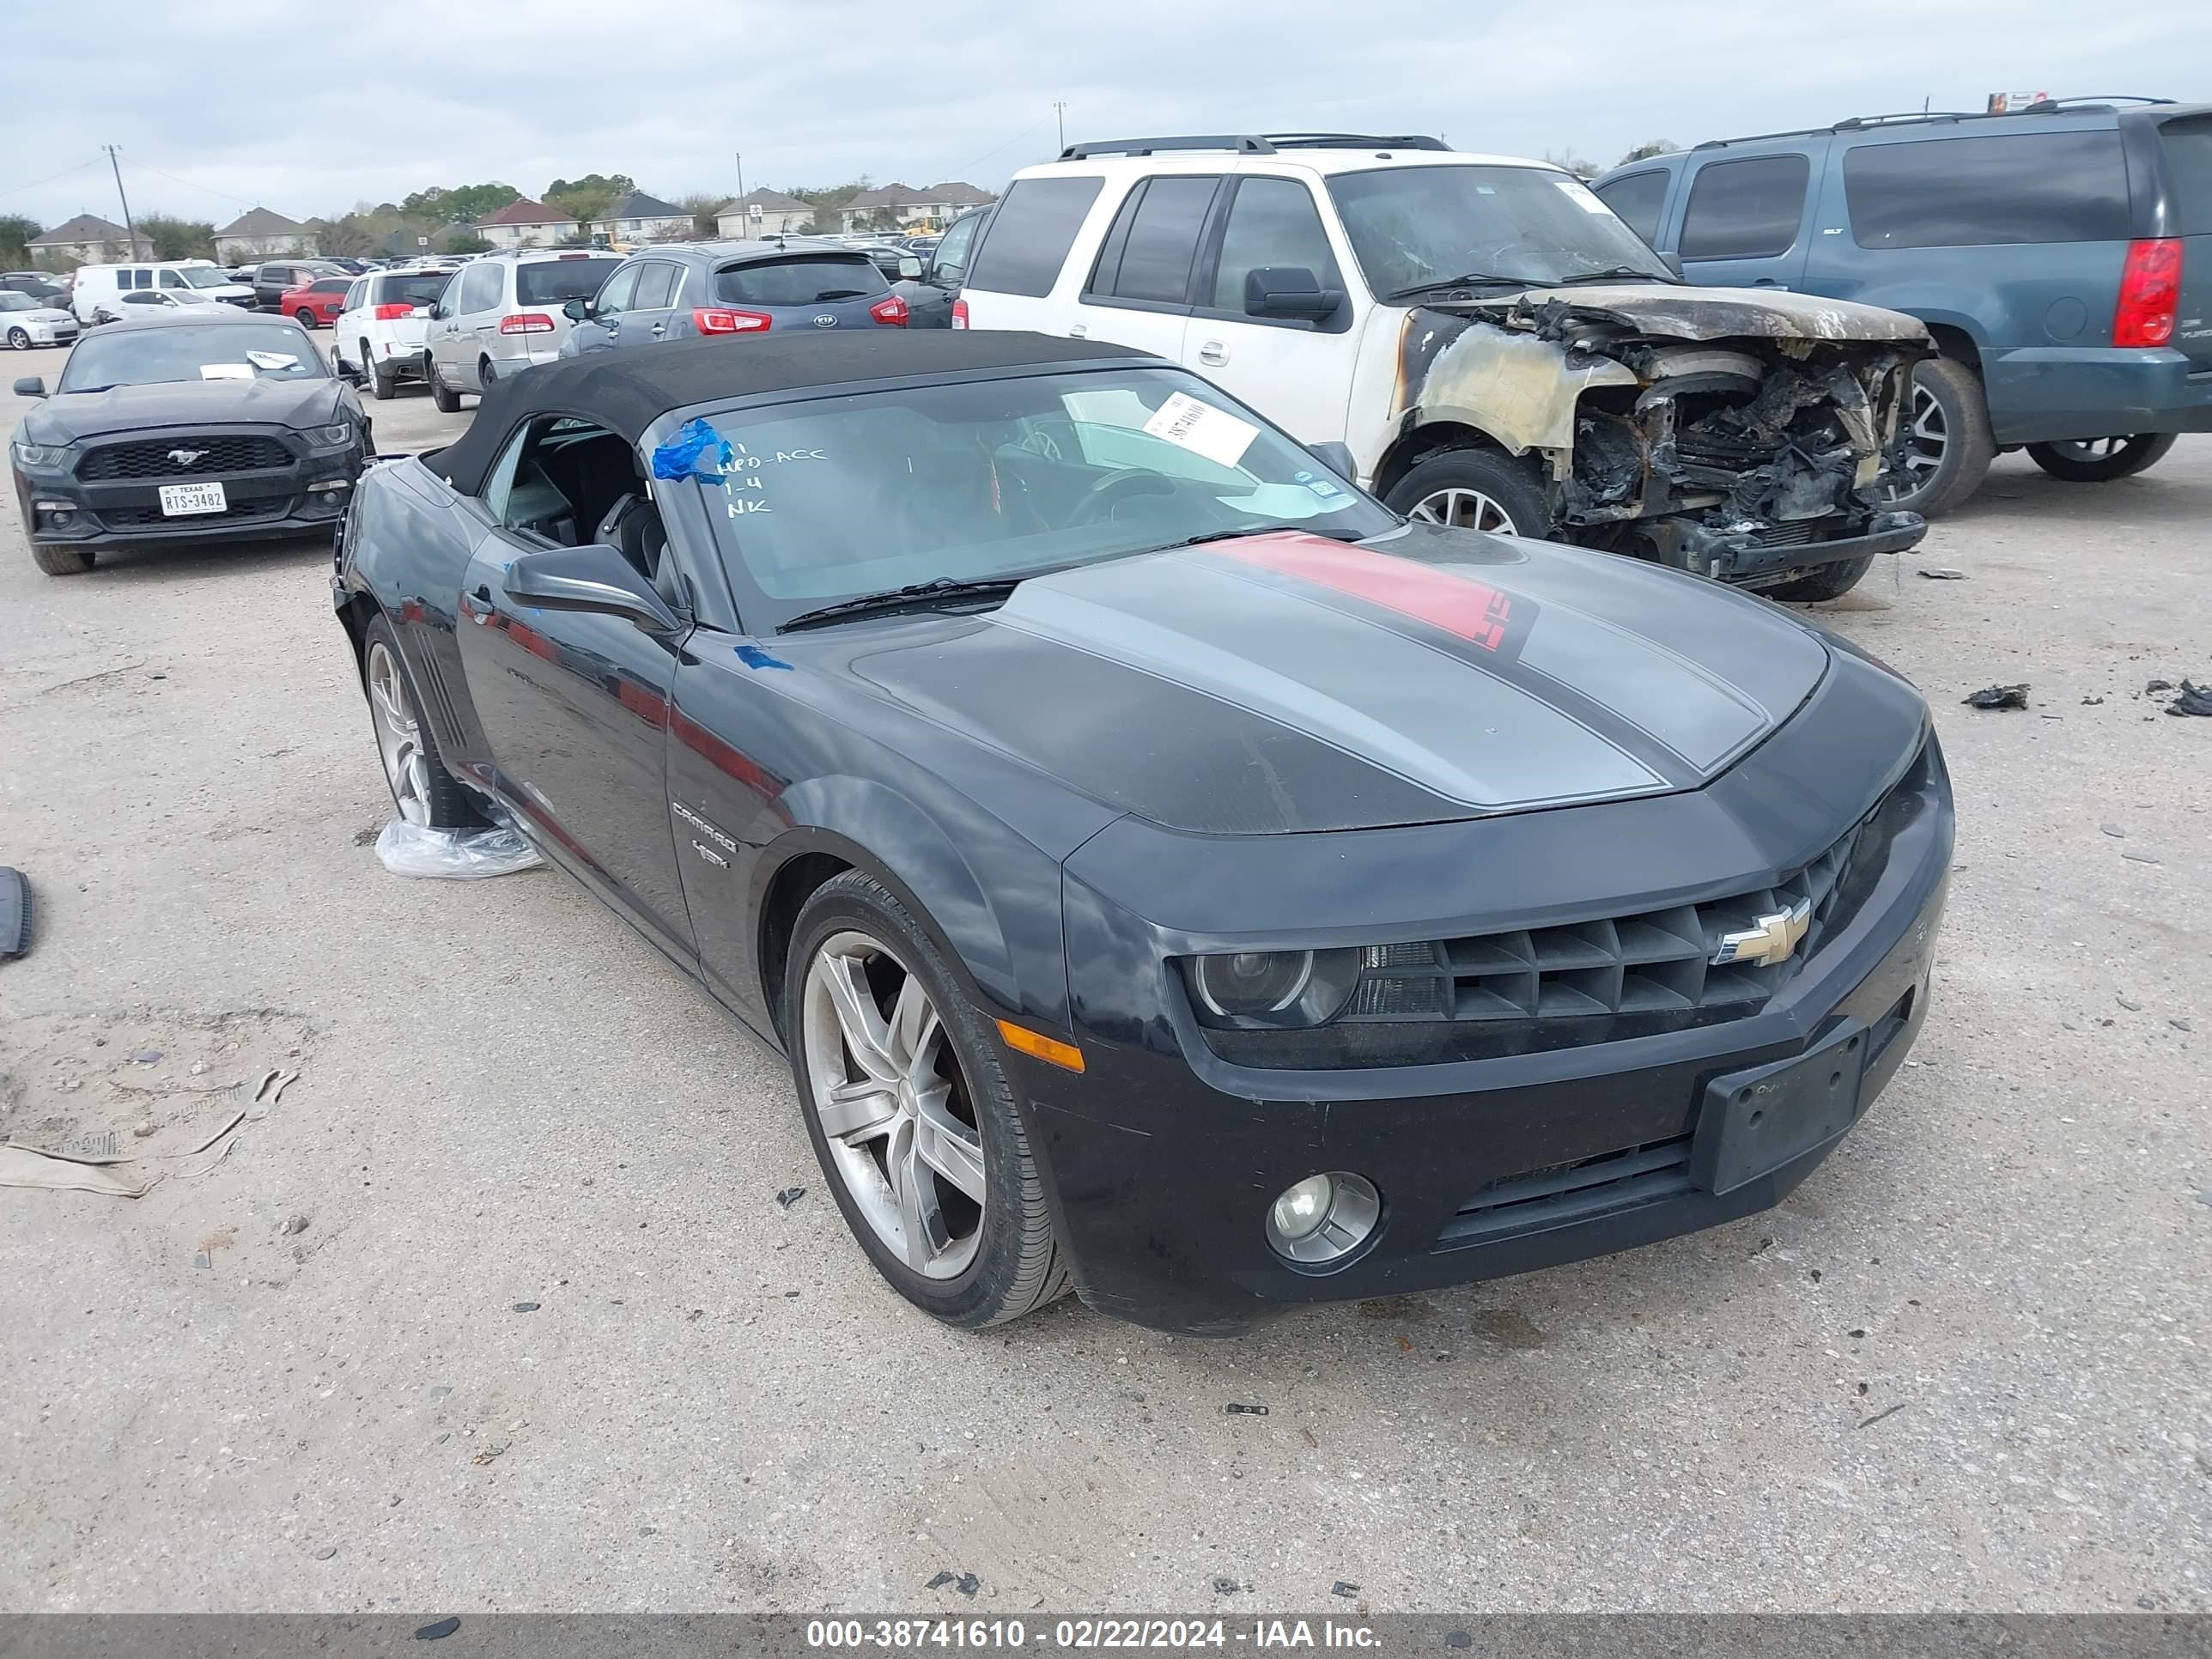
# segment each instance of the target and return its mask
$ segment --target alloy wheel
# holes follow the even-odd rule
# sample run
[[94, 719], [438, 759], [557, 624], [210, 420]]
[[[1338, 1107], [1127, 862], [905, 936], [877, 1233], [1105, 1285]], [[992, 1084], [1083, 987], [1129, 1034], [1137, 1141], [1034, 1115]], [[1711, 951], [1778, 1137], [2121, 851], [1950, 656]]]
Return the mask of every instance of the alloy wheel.
[[1417, 502], [1408, 516], [1417, 520], [1498, 534], [1512, 535], [1519, 533], [1509, 512], [1492, 497], [1480, 490], [1460, 486], [1437, 490]]
[[1949, 449], [1949, 434], [1942, 409], [1936, 396], [1917, 383], [1912, 387], [1910, 421], [1905, 435], [1904, 459], [1908, 478], [1893, 481], [1889, 492], [1893, 499], [1911, 495], [1926, 488], [1942, 466]]
[[981, 1243], [987, 1188], [981, 1133], [966, 1079], [942, 1019], [922, 982], [882, 942], [860, 931], [843, 931], [824, 941], [808, 966], [800, 1011], [801, 1048], [817, 1116], [834, 1165], [848, 1194], [882, 1244], [915, 1273], [936, 1280], [957, 1278], [972, 1265]]
[[7, 337], [8, 343], [11, 349], [21, 351], [30, 349], [33, 344], [31, 337], [27, 331], [19, 326], [10, 330]]
[[2135, 441], [2130, 435], [2096, 439], [2050, 441], [2041, 447], [2057, 453], [2059, 458], [2087, 465], [2109, 461], [2116, 458]]
[[428, 827], [431, 821], [429, 762], [423, 748], [419, 726], [410, 714], [404, 679], [394, 654], [380, 639], [369, 646], [366, 678], [380, 757], [398, 811], [406, 822]]

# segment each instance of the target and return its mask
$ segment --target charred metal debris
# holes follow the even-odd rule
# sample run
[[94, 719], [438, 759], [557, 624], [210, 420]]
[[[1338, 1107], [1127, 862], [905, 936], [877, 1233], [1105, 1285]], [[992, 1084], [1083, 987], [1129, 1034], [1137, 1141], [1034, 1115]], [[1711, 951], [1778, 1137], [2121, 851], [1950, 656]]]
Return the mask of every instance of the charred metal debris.
[[1464, 402], [1468, 422], [1544, 465], [1564, 538], [1739, 580], [1779, 580], [1822, 556], [1853, 557], [1911, 547], [1925, 532], [1919, 515], [1887, 507], [1883, 479], [1903, 465], [1903, 418], [1913, 364], [1930, 353], [1923, 341], [1778, 331], [1778, 318], [1750, 301], [1740, 306], [1742, 334], [1670, 336], [1670, 318], [1632, 316], [1558, 298], [1522, 300], [1424, 317], [1437, 328], [1408, 331], [1407, 375], [1423, 422], [1459, 416], [1441, 405]]

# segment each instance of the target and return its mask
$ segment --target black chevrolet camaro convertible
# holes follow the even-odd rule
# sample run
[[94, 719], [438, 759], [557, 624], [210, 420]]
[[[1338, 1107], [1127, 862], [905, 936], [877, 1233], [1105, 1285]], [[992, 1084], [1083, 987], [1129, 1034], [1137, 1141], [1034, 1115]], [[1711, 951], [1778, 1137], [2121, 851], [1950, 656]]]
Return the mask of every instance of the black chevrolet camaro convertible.
[[1445, 1285], [1571, 1261], [1709, 1226], [1772, 1206], [1831, 1152], [1895, 1072], [1923, 1020], [1954, 830], [1948, 781], [1922, 699], [1889, 669], [1767, 601], [1613, 556], [1401, 521], [1259, 416], [1185, 370], [1122, 349], [1017, 333], [954, 332], [682, 344], [537, 368], [495, 390], [452, 448], [370, 467], [345, 526], [334, 588], [399, 811], [434, 827], [505, 817], [790, 1060], [808, 1133], [853, 1234], [897, 1291], [955, 1325], [1002, 1322], [1072, 1289], [1091, 1307], [1161, 1328], [1226, 1334], [1292, 1305]]

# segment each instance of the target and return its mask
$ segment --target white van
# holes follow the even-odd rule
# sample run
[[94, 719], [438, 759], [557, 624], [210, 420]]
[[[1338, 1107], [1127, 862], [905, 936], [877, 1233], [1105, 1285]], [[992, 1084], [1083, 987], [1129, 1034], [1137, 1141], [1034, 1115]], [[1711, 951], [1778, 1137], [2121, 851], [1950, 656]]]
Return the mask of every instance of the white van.
[[228, 273], [208, 260], [84, 265], [76, 270], [70, 302], [80, 322], [87, 325], [114, 319], [125, 314], [117, 303], [121, 295], [141, 289], [190, 289], [206, 298], [250, 308], [254, 301], [252, 288], [233, 281]]

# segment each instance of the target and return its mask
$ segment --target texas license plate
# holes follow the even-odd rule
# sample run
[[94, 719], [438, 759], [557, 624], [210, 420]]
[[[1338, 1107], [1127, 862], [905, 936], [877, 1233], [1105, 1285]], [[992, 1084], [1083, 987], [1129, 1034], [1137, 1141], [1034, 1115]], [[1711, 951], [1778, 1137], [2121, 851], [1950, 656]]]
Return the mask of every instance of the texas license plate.
[[163, 516], [179, 516], [218, 513], [228, 510], [224, 486], [219, 482], [161, 486], [158, 491]]

